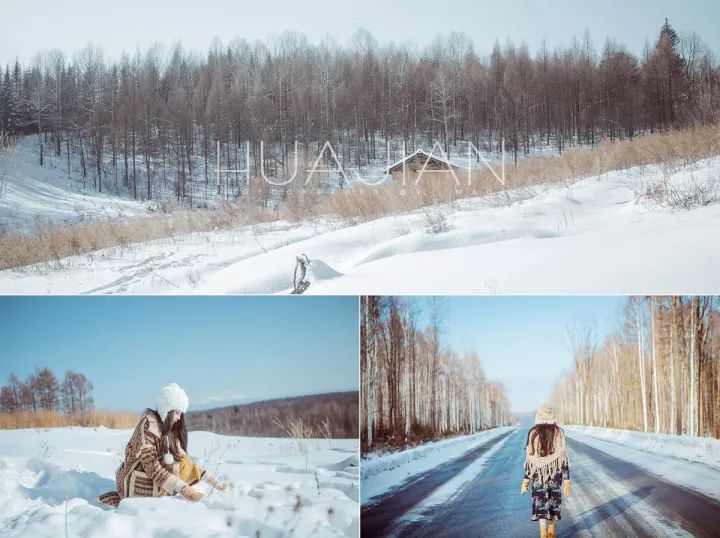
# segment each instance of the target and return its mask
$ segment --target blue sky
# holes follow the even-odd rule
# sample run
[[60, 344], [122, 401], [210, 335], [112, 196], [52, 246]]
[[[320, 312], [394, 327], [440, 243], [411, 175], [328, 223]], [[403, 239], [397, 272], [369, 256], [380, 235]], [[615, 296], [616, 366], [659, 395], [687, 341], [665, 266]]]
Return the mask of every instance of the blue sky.
[[[441, 339], [444, 345], [460, 353], [474, 350], [478, 355], [488, 378], [502, 382], [507, 392], [513, 411], [523, 412], [532, 410], [551, 397], [554, 379], [571, 369], [572, 355], [570, 350], [568, 329], [576, 324], [593, 323], [599, 339], [619, 328], [620, 317], [627, 300], [625, 296], [487, 296], [483, 297], [442, 297], [442, 326]], [[430, 298], [419, 298], [417, 302], [422, 312], [417, 324], [422, 327], [428, 324]]]
[[12, 371], [22, 378], [39, 367], [47, 366], [61, 378], [68, 369], [83, 372], [95, 386], [94, 395], [97, 408], [137, 410], [153, 405], [158, 388], [174, 381], [186, 389], [192, 405], [211, 406], [219, 401], [243, 401], [344, 390], [358, 390], [358, 301], [356, 297], [181, 297], [0, 297], [0, 384], [5, 384]]
[[39, 49], [58, 48], [71, 55], [91, 42], [102, 47], [111, 57], [118, 57], [124, 49], [133, 53], [138, 46], [143, 50], [156, 41], [168, 43], [180, 39], [188, 49], [206, 51], [215, 35], [226, 42], [238, 36], [251, 40], [268, 38], [287, 29], [303, 32], [315, 43], [328, 34], [344, 45], [359, 28], [368, 29], [380, 42], [395, 41], [427, 45], [437, 33], [463, 32], [472, 38], [479, 53], [489, 53], [496, 38], [503, 42], [509, 34], [518, 44], [523, 38], [534, 51], [544, 37], [551, 47], [568, 44], [574, 35], [581, 37], [587, 27], [599, 50], [608, 34], [626, 44], [631, 51], [640, 52], [646, 39], [655, 40], [665, 17], [680, 31], [697, 31], [716, 53], [720, 51], [720, 33], [716, 30], [720, 15], [720, 2], [705, 0], [681, 2], [674, 0], [610, 0], [587, 2], [572, 0], [539, 1], [533, 0], [476, 1], [472, 0], [353, 0], [274, 0], [270, 2], [240, 2], [228, 0], [155, 0], [127, 0], [115, 2], [25, 0], [3, 3], [0, 21], [0, 62], [5, 63], [17, 57], [28, 62]]

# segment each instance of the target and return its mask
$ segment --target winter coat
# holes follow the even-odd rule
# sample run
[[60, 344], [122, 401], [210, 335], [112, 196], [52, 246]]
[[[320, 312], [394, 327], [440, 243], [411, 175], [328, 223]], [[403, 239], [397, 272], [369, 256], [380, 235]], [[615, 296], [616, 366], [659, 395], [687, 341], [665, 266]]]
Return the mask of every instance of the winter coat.
[[181, 463], [183, 463], [182, 474], [193, 478], [192, 482], [196, 482], [205, 473], [189, 457], [178, 443], [176, 448], [182, 460], [167, 466], [162, 462], [164, 452], [161, 445], [162, 436], [159, 422], [153, 413], [148, 412], [143, 415], [126, 447], [124, 460], [116, 472], [116, 491], [100, 495], [99, 501], [116, 507], [120, 500], [127, 497], [156, 497], [176, 494], [189, 483], [181, 479]]

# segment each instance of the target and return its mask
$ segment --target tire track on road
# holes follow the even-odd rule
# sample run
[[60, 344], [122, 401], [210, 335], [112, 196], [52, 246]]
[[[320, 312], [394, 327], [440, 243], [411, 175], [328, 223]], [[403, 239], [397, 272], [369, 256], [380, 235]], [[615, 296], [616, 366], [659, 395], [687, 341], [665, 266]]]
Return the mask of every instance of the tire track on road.
[[430, 471], [413, 478], [398, 488], [376, 499], [370, 504], [361, 509], [362, 537], [386, 536], [390, 535], [396, 520], [424, 500], [436, 490], [463, 470], [497, 444], [502, 442], [514, 432], [507, 432], [467, 452], [460, 457], [436, 467]]

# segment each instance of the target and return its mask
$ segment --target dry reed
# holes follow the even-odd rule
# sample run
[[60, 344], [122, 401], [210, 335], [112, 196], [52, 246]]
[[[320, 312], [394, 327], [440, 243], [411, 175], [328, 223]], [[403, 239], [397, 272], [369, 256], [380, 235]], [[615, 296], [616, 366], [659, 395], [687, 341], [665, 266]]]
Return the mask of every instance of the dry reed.
[[77, 415], [66, 415], [51, 411], [44, 411], [32, 412], [22, 411], [10, 413], [0, 413], [0, 429], [47, 428], [75, 426], [96, 427], [103, 426], [113, 429], [124, 429], [133, 428], [139, 420], [139, 415], [133, 413], [117, 411], [112, 412], [99, 410], [91, 412], [83, 416]]

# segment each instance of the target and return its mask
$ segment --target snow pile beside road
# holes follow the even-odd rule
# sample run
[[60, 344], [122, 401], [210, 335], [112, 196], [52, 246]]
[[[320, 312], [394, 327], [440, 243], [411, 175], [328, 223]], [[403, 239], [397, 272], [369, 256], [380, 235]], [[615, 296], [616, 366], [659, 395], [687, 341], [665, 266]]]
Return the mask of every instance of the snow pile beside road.
[[513, 427], [502, 427], [481, 432], [473, 435], [456, 437], [426, 444], [414, 448], [392, 453], [370, 453], [363, 459], [361, 467], [361, 500], [363, 504], [370, 500], [391, 490], [412, 477], [430, 470], [441, 464], [458, 457], [475, 448], [513, 429]]
[[[720, 451], [720, 444], [718, 440], [698, 438], [696, 443], [686, 436], [675, 436], [599, 428], [566, 426], [565, 429], [569, 437], [624, 461], [629, 462], [651, 473], [667, 480], [720, 501], [720, 467], [717, 462]], [[707, 448], [701, 448], [704, 441]]]
[[196, 487], [207, 495], [199, 504], [190, 503], [179, 497], [124, 499], [116, 511], [97, 503], [95, 496], [115, 488], [114, 475], [132, 431], [85, 428], [58, 428], [42, 430], [0, 430], [0, 534], [4, 537], [52, 537], [67, 536], [88, 538], [192, 536], [196, 538], [250, 536], [277, 537], [290, 535], [328, 537], [359, 536], [359, 509], [358, 442], [354, 440], [311, 440], [307, 473], [305, 469], [305, 456], [299, 453], [293, 440], [223, 436], [205, 432], [189, 432], [190, 454], [210, 472], [232, 485], [226, 492], [214, 491], [204, 482]]
[[720, 439], [651, 433], [625, 430], [583, 426], [567, 426], [566, 429], [596, 438], [647, 452], [653, 453], [705, 464], [720, 469]]

